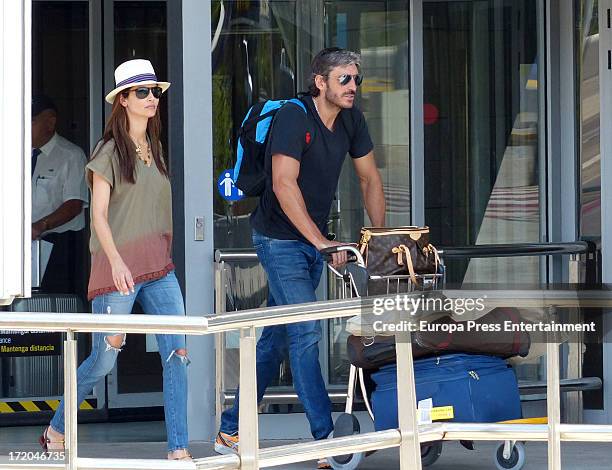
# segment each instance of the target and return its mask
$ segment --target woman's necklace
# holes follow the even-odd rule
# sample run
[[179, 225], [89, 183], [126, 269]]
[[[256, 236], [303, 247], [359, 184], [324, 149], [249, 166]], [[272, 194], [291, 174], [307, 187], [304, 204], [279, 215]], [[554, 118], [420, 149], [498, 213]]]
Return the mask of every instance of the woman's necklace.
[[134, 140], [136, 153], [139, 159], [143, 161], [147, 167], [151, 167], [152, 158], [150, 146], [146, 142], [146, 149], [147, 150], [143, 151], [141, 144], [140, 144]]

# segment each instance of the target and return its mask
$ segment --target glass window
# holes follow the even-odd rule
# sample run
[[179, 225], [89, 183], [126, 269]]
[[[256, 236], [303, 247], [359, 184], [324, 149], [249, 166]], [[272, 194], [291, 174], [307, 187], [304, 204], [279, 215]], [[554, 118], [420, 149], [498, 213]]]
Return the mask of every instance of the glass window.
[[[425, 219], [431, 230], [434, 243], [450, 246], [502, 243], [537, 242], [541, 239], [540, 220], [542, 213], [540, 179], [540, 168], [546, 157], [541, 154], [541, 100], [544, 85], [542, 60], [545, 55], [540, 35], [544, 24], [539, 1], [523, 0], [485, 1], [425, 1], [423, 5], [423, 43], [425, 134]], [[538, 258], [500, 258], [448, 263], [448, 282], [530, 283], [539, 281], [540, 270]]]
[[[423, 1], [423, 31], [425, 203], [425, 223], [431, 227], [432, 242], [445, 246], [464, 246], [486, 244], [506, 244], [541, 241], [541, 219], [545, 213], [540, 183], [546, 159], [541, 150], [545, 141], [543, 119], [544, 76], [543, 61], [545, 55], [543, 39], [544, 22], [542, 2], [530, 0]], [[540, 280], [540, 259], [536, 257], [511, 257], [447, 261], [447, 282], [454, 284], [538, 284]], [[537, 361], [517, 367], [518, 379], [536, 380], [541, 378], [542, 369]]]
[[[167, 63], [167, 12], [166, 1], [115, 1], [113, 5], [114, 21], [114, 67], [127, 60], [138, 58], [147, 58], [152, 64], [159, 79], [166, 80], [168, 76]], [[155, 392], [162, 392], [162, 368], [157, 352], [157, 346], [154, 335], [143, 335], [139, 334], [130, 336], [130, 346], [117, 358], [117, 393], [122, 394]], [[168, 118], [168, 100], [165, 96], [160, 99], [159, 107], [162, 124], [161, 142], [164, 148], [168, 149], [167, 139], [169, 123]], [[109, 394], [109, 402], [112, 407], [115, 403], [114, 389]], [[133, 313], [142, 313], [141, 307], [136, 303]], [[172, 155], [168, 154], [169, 167], [172, 168]]]
[[[580, 191], [580, 239], [590, 240], [601, 246], [601, 174], [600, 141], [599, 46], [599, 17], [598, 0], [576, 0], [575, 45], [577, 112], [579, 118], [577, 124], [578, 156]], [[603, 344], [602, 333], [588, 335], [585, 341], [586, 348], [584, 352], [583, 369], [583, 377], [603, 377]], [[583, 392], [585, 409], [603, 409], [603, 390]], [[600, 309], [583, 309], [585, 320], [597, 322], [597, 332], [603, 332], [603, 317]]]
[[[220, 31], [213, 36], [213, 96], [215, 181], [222, 171], [233, 167], [235, 160], [236, 133], [249, 107], [260, 100], [292, 97], [302, 89], [311, 58], [320, 48], [313, 45], [319, 43], [324, 47], [336, 45], [361, 52], [365, 80], [359, 92], [358, 106], [365, 114], [374, 143], [377, 163], [383, 177], [387, 199], [387, 223], [395, 225], [410, 223], [409, 122], [409, 77], [408, 18], [407, 1], [376, 1], [337, 1], [324, 3], [325, 16], [323, 37], [305, 42], [299, 32], [299, 26], [308, 15], [296, 7], [296, 1], [244, 2], [213, 2], [213, 31]], [[357, 241], [360, 228], [369, 222], [360, 196], [360, 189], [351, 164], [347, 159], [338, 187], [338, 196], [330, 215], [330, 228], [340, 240]], [[251, 246], [248, 217], [257, 203], [257, 199], [247, 199], [236, 202], [225, 201], [215, 190], [215, 244], [217, 248]], [[310, 8], [314, 13], [318, 2], [311, 2]], [[316, 35], [317, 27], [310, 28]]]
[[[297, 93], [296, 74], [296, 1], [256, 1], [252, 2], [230, 1], [213, 1], [212, 6], [213, 33], [218, 32], [213, 38], [212, 64], [213, 74], [213, 143], [214, 165], [213, 176], [215, 183], [222, 172], [234, 167], [237, 133], [249, 108], [259, 101], [294, 97]], [[251, 236], [249, 216], [256, 206], [257, 198], [248, 198], [235, 202], [225, 201], [215, 189], [213, 196], [214, 200], [214, 234], [215, 248], [251, 247]]]
[[74, 2], [35, 1], [32, 5], [32, 93], [43, 93], [52, 98], [58, 110], [58, 133], [80, 146], [86, 153], [89, 148], [89, 21], [89, 9], [87, 1]]
[[[214, 0], [212, 4], [212, 23], [213, 117], [213, 153], [214, 163], [213, 176], [215, 183], [221, 173], [234, 167], [237, 136], [237, 132], [249, 108], [259, 101], [294, 97], [298, 90], [296, 28], [298, 23], [296, 1], [255, 1], [251, 2]], [[246, 198], [239, 201], [226, 201], [215, 189], [214, 194], [214, 248], [248, 248], [252, 247], [249, 217], [257, 203], [257, 198]], [[228, 311], [265, 306], [267, 297], [267, 286], [264, 272], [257, 263], [241, 262], [226, 267], [227, 291], [226, 303]], [[238, 384], [239, 333], [231, 332], [223, 335], [223, 388], [227, 391], [235, 389]], [[288, 360], [279, 365], [279, 376], [270, 386], [290, 386], [292, 382]]]
[[580, 158], [580, 231], [581, 237], [590, 239], [599, 244], [601, 236], [601, 191], [600, 130], [599, 68], [599, 50], [598, 1], [577, 1], [576, 48], [576, 70], [579, 101], [578, 105], [579, 117], [578, 130]]
[[[386, 224], [390, 226], [409, 225], [411, 220], [410, 181], [410, 125], [409, 18], [408, 1], [331, 1], [326, 3], [326, 46], [344, 47], [361, 53], [364, 81], [358, 92], [359, 98], [357, 105], [364, 113], [374, 145], [374, 150], [377, 166], [382, 176], [387, 206]], [[331, 231], [338, 235], [339, 240], [357, 242], [362, 225], [370, 225], [361, 196], [360, 187], [352, 163], [347, 158], [340, 178], [337, 196], [331, 215]], [[329, 360], [328, 380], [330, 384], [344, 384], [348, 381], [349, 365], [346, 344], [346, 319], [335, 319], [328, 321]], [[338, 297], [341, 290], [336, 288], [336, 280], [330, 272], [330, 298]]]
[[[264, 2], [214, 1], [212, 7], [213, 54], [213, 123], [214, 181], [225, 170], [234, 167], [237, 130], [249, 107], [260, 100], [292, 97], [305, 88], [305, 81], [312, 57], [323, 47], [340, 46], [360, 52], [365, 80], [359, 91], [357, 104], [365, 115], [375, 147], [376, 162], [383, 178], [387, 200], [386, 223], [395, 225], [410, 224], [409, 117], [409, 26], [408, 1], [268, 1]], [[360, 227], [369, 223], [361, 197], [360, 187], [351, 162], [347, 159], [340, 178], [337, 195], [330, 213], [330, 231], [336, 233], [339, 240], [358, 241]], [[255, 198], [235, 202], [225, 201], [215, 189], [214, 194], [215, 248], [251, 247], [249, 217], [257, 202]], [[329, 359], [329, 382], [336, 383], [345, 381], [348, 370], [343, 322], [331, 322], [328, 328], [329, 348], [334, 352]], [[266, 300], [261, 294], [261, 272], [242, 265], [237, 275], [243, 276], [235, 286], [244, 305], [259, 306]], [[229, 364], [237, 340], [228, 335], [225, 342], [227, 349], [225, 356]], [[289, 370], [284, 366], [279, 384], [291, 384]], [[236, 380], [237, 369], [230, 374], [227, 366], [225, 376], [228, 387]]]
[[[89, 1], [33, 1], [32, 6], [31, 71], [32, 96], [43, 94], [49, 97], [57, 109], [56, 120], [56, 133], [89, 153]], [[0, 352], [0, 398], [52, 397], [63, 394], [63, 381], [62, 334], [58, 333], [17, 335], [12, 338], [13, 344], [24, 345], [53, 345], [57, 348], [49, 355], [35, 355], [25, 352]], [[45, 300], [52, 299], [57, 293], [79, 295], [84, 300], [88, 277], [89, 253], [84, 229], [64, 235], [49, 233], [42, 236], [49, 242], [42, 250], [50, 256], [42, 280], [42, 285], [35, 280], [32, 291], [34, 299], [18, 299], [9, 307], [2, 307], [0, 310], [29, 311], [32, 305], [44, 305], [46, 309], [53, 310], [56, 302]], [[60, 206], [48, 207], [46, 193], [34, 186], [32, 201], [34, 217], [47, 216]], [[79, 335], [79, 356], [81, 360], [89, 350], [89, 334]], [[40, 179], [52, 180], [54, 167], [49, 165], [42, 168], [38, 167], [39, 172], [46, 171]], [[41, 148], [50, 142], [51, 136], [47, 134], [42, 140], [38, 131]], [[33, 264], [38, 264], [38, 258], [34, 257]], [[86, 223], [87, 217], [81, 216]]]
[[[114, 50], [115, 66], [125, 61], [137, 58], [146, 58], [151, 61], [157, 76], [164, 81], [168, 79], [167, 61], [167, 22], [166, 1], [115, 1], [113, 6], [114, 12]], [[160, 113], [162, 124], [162, 134], [161, 138], [163, 147], [168, 150], [167, 140], [168, 130], [168, 100], [161, 98], [160, 103]], [[171, 155], [169, 155], [169, 163], [171, 168]]]
[[[57, 108], [56, 133], [81, 148], [89, 157], [89, 82], [89, 2], [45, 1], [32, 2], [32, 95], [44, 94], [49, 97]], [[86, 230], [76, 230], [76, 226], [88, 225], [88, 218], [86, 213], [70, 221], [72, 229], [61, 235], [55, 232], [49, 232], [43, 235], [44, 242], [39, 243], [40, 256], [34, 258], [34, 262], [43, 274], [38, 285], [40, 293], [65, 293], [76, 294], [85, 299], [88, 278], [89, 258]], [[33, 181], [32, 205], [33, 222], [52, 213], [60, 206], [48, 207], [49, 189], [59, 187], [55, 180], [45, 181], [50, 174], [37, 174]], [[44, 157], [37, 171], [45, 173]], [[46, 268], [42, 260], [49, 256]], [[55, 171], [51, 168], [47, 173]]]
[[[364, 81], [359, 91], [358, 107], [364, 112], [373, 142], [377, 166], [382, 175], [387, 204], [386, 224], [392, 226], [410, 224], [410, 128], [409, 24], [408, 2], [388, 1], [336, 1], [326, 3], [326, 45], [343, 47], [361, 52]], [[333, 230], [342, 241], [358, 241], [359, 230], [365, 225], [369, 224], [352, 164], [347, 159], [340, 179], [337, 203], [332, 210]]]

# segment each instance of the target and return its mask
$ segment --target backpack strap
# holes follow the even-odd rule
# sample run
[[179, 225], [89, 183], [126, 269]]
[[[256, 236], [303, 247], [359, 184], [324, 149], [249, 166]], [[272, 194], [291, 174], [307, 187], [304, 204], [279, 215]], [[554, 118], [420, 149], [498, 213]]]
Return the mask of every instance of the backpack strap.
[[[296, 105], [300, 107], [304, 112], [304, 113], [308, 115], [308, 109], [301, 97], [306, 95], [298, 94], [298, 97], [287, 100], [286, 103], [291, 103]], [[314, 128], [311, 130], [307, 130], [307, 132], [310, 132], [311, 136], [310, 142], [306, 146], [304, 152], [308, 150], [312, 144], [314, 140], [315, 132]], [[275, 115], [274, 119], [277, 117]], [[273, 120], [272, 127], [274, 123]], [[272, 132], [272, 129], [269, 131]]]
[[306, 106], [302, 100], [298, 98], [293, 98], [287, 101], [294, 104], [295, 104], [302, 108], [305, 113], [307, 114], [307, 110]]

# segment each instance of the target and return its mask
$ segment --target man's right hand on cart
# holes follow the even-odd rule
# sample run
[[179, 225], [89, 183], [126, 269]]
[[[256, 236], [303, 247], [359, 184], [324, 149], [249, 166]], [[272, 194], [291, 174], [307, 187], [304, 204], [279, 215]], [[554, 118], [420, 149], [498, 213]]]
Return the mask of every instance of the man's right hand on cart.
[[331, 257], [330, 265], [335, 268], [347, 263], [348, 259], [348, 251], [331, 251], [335, 248], [341, 246], [345, 246], [348, 244], [339, 242], [332, 240], [325, 240], [315, 247], [323, 254]]
[[349, 262], [356, 262], [363, 267], [363, 260], [357, 249], [358, 245], [354, 243], [344, 243], [328, 240], [320, 245], [323, 247], [317, 247], [318, 250], [324, 255], [331, 259], [330, 264], [334, 269]]

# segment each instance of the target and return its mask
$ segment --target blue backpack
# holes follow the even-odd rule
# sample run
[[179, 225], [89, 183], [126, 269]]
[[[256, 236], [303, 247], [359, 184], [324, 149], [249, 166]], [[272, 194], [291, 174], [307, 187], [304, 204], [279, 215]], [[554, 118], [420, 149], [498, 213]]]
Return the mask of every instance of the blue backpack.
[[250, 108], [243, 121], [238, 133], [237, 156], [233, 177], [236, 186], [247, 196], [259, 196], [263, 193], [265, 186], [265, 176], [264, 169], [266, 152], [273, 120], [279, 109], [288, 103], [292, 103], [298, 106], [307, 114], [306, 105], [297, 97], [289, 100], [269, 100], [255, 104]]

